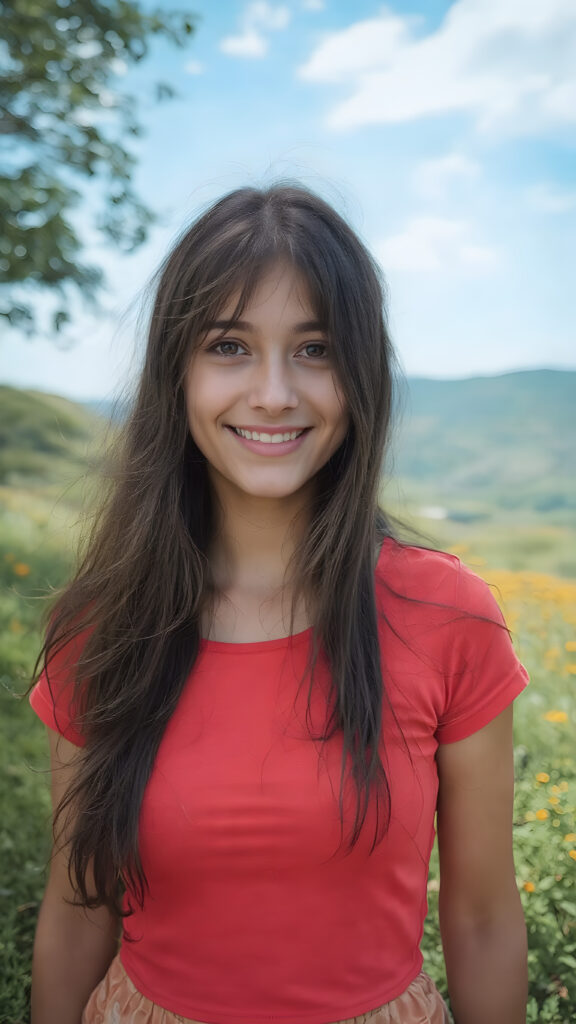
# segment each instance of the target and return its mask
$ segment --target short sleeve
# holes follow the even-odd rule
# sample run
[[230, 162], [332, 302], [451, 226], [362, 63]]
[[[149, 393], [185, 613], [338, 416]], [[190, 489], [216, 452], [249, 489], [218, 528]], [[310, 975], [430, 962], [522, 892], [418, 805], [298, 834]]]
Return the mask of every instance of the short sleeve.
[[43, 723], [77, 746], [84, 746], [85, 739], [77, 724], [77, 712], [75, 708], [75, 689], [74, 685], [75, 669], [83, 643], [83, 636], [80, 635], [67, 643], [64, 647], [53, 655], [45, 671], [40, 676], [29, 697], [30, 705]]
[[439, 743], [455, 742], [465, 738], [484, 727], [505, 709], [527, 686], [529, 679], [527, 671], [516, 655], [501, 611], [487, 583], [460, 563], [457, 582], [456, 610], [450, 624], [450, 641], [445, 670], [445, 705], [439, 718], [436, 734]]

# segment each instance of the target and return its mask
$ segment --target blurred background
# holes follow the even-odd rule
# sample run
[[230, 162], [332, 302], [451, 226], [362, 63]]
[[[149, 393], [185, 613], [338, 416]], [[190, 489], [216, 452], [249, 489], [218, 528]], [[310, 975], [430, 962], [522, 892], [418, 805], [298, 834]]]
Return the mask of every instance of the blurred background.
[[[235, 187], [295, 178], [319, 192], [348, 219], [378, 259], [387, 278], [390, 327], [403, 371], [394, 443], [382, 484], [382, 504], [420, 531], [426, 543], [452, 551], [487, 579], [503, 607], [517, 647], [533, 678], [517, 712], [517, 869], [532, 942], [530, 1021], [566, 1022], [576, 1020], [576, 767], [573, 760], [576, 707], [576, 422], [575, 264], [576, 212], [576, 7], [573, 0], [354, 0], [233, 0], [149, 4], [130, 0], [0, 0], [0, 559], [1, 593], [0, 855], [8, 866], [0, 887], [0, 1022], [27, 1022], [30, 947], [47, 849], [48, 793], [38, 769], [45, 764], [43, 731], [15, 694], [24, 691], [32, 673], [47, 596], [67, 578], [97, 483], [96, 472], [138, 372], [145, 339], [145, 316], [154, 272], [182, 228], [219, 196]], [[433, 867], [425, 948], [428, 969], [443, 986]]]

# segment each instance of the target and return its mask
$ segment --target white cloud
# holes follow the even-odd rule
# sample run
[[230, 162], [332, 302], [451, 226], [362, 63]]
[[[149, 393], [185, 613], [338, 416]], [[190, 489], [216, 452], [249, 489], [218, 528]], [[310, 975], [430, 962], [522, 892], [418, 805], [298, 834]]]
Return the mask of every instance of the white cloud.
[[528, 205], [538, 212], [553, 213], [562, 213], [576, 210], [576, 189], [564, 190], [553, 184], [541, 183], [527, 188], [525, 195]]
[[404, 46], [409, 44], [409, 20], [390, 14], [386, 14], [379, 17], [356, 23], [343, 30], [327, 34], [323, 41], [307, 63], [298, 70], [299, 76], [310, 81], [339, 83], [349, 81], [351, 77], [363, 74], [393, 60], [395, 55]]
[[422, 19], [398, 16], [385, 8], [380, 15], [326, 35], [297, 74], [305, 80], [318, 83], [340, 83], [350, 85], [350, 96], [335, 106], [329, 116], [329, 126], [341, 130], [368, 123], [396, 123], [450, 113], [465, 113], [473, 117], [480, 131], [501, 129], [520, 134], [530, 134], [576, 122], [576, 3], [572, 0], [547, 0], [538, 4], [519, 0], [456, 0], [449, 8], [440, 26], [426, 33]]
[[304, 10], [315, 11], [319, 11], [325, 9], [325, 4], [324, 0], [301, 0], [301, 6]]
[[246, 28], [241, 35], [228, 37], [224, 38], [220, 44], [221, 51], [230, 55], [250, 58], [265, 56], [268, 49], [268, 40], [261, 34], [255, 30]]
[[411, 219], [404, 230], [381, 241], [373, 247], [385, 271], [407, 271], [412, 272], [469, 269], [485, 272], [493, 269], [501, 262], [498, 252], [493, 248], [476, 243], [471, 236], [471, 227], [467, 222], [445, 218], [425, 216]]
[[480, 172], [480, 165], [474, 161], [462, 154], [455, 152], [438, 158], [421, 161], [414, 170], [412, 177], [413, 185], [417, 194], [426, 199], [440, 199], [444, 197], [455, 179], [462, 178], [470, 180], [476, 178]]
[[259, 0], [248, 5], [245, 16], [252, 24], [259, 25], [264, 31], [273, 31], [285, 29], [290, 21], [291, 14], [289, 8], [282, 6], [274, 6], [264, 0]]
[[185, 64], [184, 71], [189, 74], [196, 75], [202, 74], [204, 71], [204, 65], [200, 61], [196, 60], [190, 60]]
[[241, 30], [237, 35], [225, 37], [220, 43], [220, 50], [228, 55], [250, 58], [264, 57], [268, 51], [269, 43], [266, 33], [283, 30], [288, 26], [291, 16], [289, 8], [285, 6], [276, 6], [263, 0], [255, 0], [255, 2], [249, 3], [243, 13], [241, 20]]

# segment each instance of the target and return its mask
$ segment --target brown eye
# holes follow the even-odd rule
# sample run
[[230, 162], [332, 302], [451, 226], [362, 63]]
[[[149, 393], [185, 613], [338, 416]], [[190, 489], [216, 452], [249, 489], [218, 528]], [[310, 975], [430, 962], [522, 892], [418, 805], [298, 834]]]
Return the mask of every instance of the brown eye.
[[325, 358], [327, 354], [327, 348], [326, 344], [319, 342], [314, 342], [304, 345], [304, 351], [309, 359]]
[[231, 357], [239, 354], [239, 352], [242, 348], [238, 342], [229, 340], [225, 340], [219, 342], [210, 349], [210, 351], [214, 351], [221, 355]]

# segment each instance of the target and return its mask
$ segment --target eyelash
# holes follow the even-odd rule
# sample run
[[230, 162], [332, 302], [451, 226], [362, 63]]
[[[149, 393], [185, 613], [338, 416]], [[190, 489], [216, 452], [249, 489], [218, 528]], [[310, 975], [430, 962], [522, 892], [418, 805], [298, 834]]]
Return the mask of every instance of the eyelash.
[[[239, 352], [225, 354], [224, 352], [218, 351], [222, 345], [233, 345], [238, 348], [242, 348], [241, 343], [236, 341], [224, 339], [218, 342], [209, 348], [209, 351], [216, 352], [216, 354], [221, 355], [225, 358], [232, 358], [240, 353]], [[323, 359], [327, 357], [327, 345], [323, 342], [310, 342], [305, 345], [304, 349], [311, 347], [320, 348], [324, 350], [321, 355], [311, 356], [307, 357], [310, 359]]]

